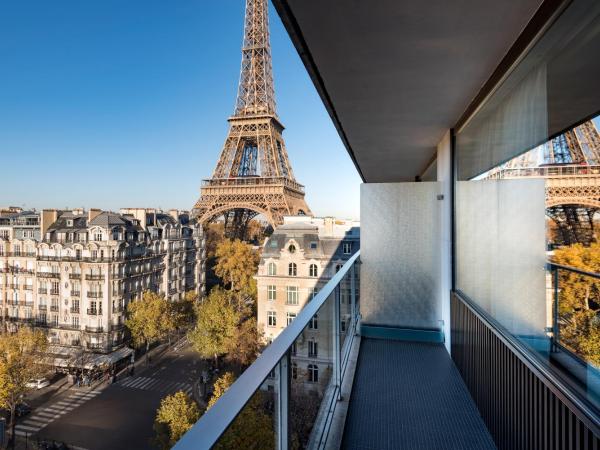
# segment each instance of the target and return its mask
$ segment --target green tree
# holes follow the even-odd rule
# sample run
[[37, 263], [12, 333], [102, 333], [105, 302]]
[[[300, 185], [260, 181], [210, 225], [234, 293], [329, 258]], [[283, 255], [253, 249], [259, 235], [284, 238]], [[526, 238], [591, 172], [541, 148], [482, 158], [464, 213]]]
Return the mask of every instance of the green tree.
[[[559, 270], [559, 312], [560, 342], [586, 360], [600, 367], [600, 280], [587, 276], [564, 270]], [[593, 243], [588, 247], [578, 244], [558, 249], [554, 252], [553, 261], [559, 264], [574, 267], [588, 272], [600, 273], [600, 243]]]
[[[253, 396], [227, 430], [221, 437], [213, 449], [217, 450], [240, 449], [247, 449], [266, 450], [275, 449], [275, 437], [272, 416], [267, 412], [265, 400], [262, 391], [258, 390]], [[210, 400], [208, 405], [207, 410], [214, 406], [217, 401], [233, 383], [236, 380], [231, 372], [225, 372], [215, 383], [213, 396]]]
[[129, 330], [135, 345], [138, 346], [145, 345], [146, 351], [146, 357], [148, 362], [148, 351], [151, 344], [170, 335], [170, 333], [176, 329], [177, 323], [172, 310], [173, 308], [169, 301], [163, 297], [147, 290], [143, 295], [142, 299], [130, 302], [127, 306], [127, 317], [125, 324]]
[[196, 326], [188, 332], [188, 338], [193, 348], [204, 358], [214, 358], [216, 365], [218, 362], [218, 358], [226, 353], [231, 349], [235, 339], [237, 331], [236, 329], [240, 321], [239, 313], [234, 309], [230, 301], [231, 293], [219, 287], [214, 287], [206, 300], [198, 305], [196, 309]]
[[10, 419], [9, 428], [11, 432], [11, 439], [14, 439], [15, 415], [15, 408], [22, 400], [28, 389], [26, 385], [28, 381], [41, 377], [48, 368], [45, 354], [47, 347], [47, 339], [44, 333], [39, 330], [33, 330], [23, 326], [15, 333], [6, 333], [0, 334], [0, 407], [10, 410]]
[[200, 416], [200, 412], [197, 405], [188, 395], [181, 391], [179, 391], [162, 399], [159, 409], [158, 409], [154, 424], [154, 429], [156, 434], [155, 441], [156, 446], [161, 449], [168, 449], [174, 446], [177, 441], [197, 422]]
[[226, 239], [217, 245], [215, 254], [217, 261], [215, 268], [215, 272], [231, 290], [236, 295], [231, 299], [237, 301], [236, 308], [241, 311], [249, 304], [256, 299], [256, 283], [254, 276], [256, 275], [259, 261], [259, 255], [250, 245], [239, 240], [230, 240]]

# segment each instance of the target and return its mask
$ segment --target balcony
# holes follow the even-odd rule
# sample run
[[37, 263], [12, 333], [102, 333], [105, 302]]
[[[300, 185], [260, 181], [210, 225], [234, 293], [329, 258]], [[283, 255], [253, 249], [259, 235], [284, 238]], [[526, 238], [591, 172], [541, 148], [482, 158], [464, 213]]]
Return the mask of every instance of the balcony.
[[80, 280], [82, 275], [81, 273], [70, 273], [69, 275], [69, 279], [74, 280]]
[[87, 314], [90, 315], [94, 316], [98, 315], [102, 315], [102, 308], [97, 309], [95, 308], [88, 308], [87, 310]]
[[47, 305], [41, 304], [39, 305], [38, 306], [38, 310], [41, 311], [47, 311]]
[[27, 291], [33, 291], [33, 285], [31, 285], [25, 284], [24, 286], [23, 284], [23, 289]]
[[48, 289], [46, 288], [38, 288], [38, 293], [41, 294], [46, 294], [48, 293]]
[[70, 309], [70, 313], [73, 314], [79, 314], [80, 312], [80, 308], [78, 307], [73, 307], [73, 305]]
[[86, 332], [95, 333], [102, 333], [104, 330], [102, 326], [87, 326], [86, 324], [85, 329]]
[[58, 296], [60, 295], [60, 291], [56, 289], [51, 289], [50, 291], [50, 295], [54, 296]]
[[37, 275], [38, 277], [43, 278], [49, 278], [60, 279], [60, 273], [52, 272], [38, 272]]
[[97, 299], [105, 297], [103, 295], [103, 292], [94, 292], [88, 291], [87, 294], [87, 298]]
[[105, 279], [105, 275], [103, 274], [86, 274], [85, 277], [86, 280], [91, 281], [102, 281]]
[[71, 292], [71, 296], [74, 297], [79, 297], [81, 296], [81, 292], [79, 291], [72, 290]]
[[57, 305], [51, 305], [50, 307], [50, 311], [53, 312], [58, 312], [59, 310], [59, 306]]

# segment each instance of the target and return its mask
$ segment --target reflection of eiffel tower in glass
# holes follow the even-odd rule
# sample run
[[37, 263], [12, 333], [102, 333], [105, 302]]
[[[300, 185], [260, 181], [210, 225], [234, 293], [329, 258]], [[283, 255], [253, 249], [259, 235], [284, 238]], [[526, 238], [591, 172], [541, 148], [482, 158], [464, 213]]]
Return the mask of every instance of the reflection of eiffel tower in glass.
[[587, 245], [600, 239], [598, 235], [598, 213], [600, 213], [600, 134], [593, 120], [589, 120], [573, 128], [489, 171], [484, 178], [497, 179], [505, 179], [533, 177], [546, 179], [546, 215], [555, 222], [556, 232], [552, 238], [557, 245], [570, 245], [576, 243]]
[[272, 226], [282, 224], [284, 215], [310, 214], [309, 209], [304, 199], [304, 187], [295, 180], [282, 137], [283, 127], [276, 115], [268, 25], [268, 0], [247, 0], [239, 88], [234, 115], [229, 119], [230, 129], [212, 178], [203, 181], [200, 198], [194, 208], [194, 214], [203, 225], [223, 215], [228, 236], [243, 237], [248, 221], [261, 213]]

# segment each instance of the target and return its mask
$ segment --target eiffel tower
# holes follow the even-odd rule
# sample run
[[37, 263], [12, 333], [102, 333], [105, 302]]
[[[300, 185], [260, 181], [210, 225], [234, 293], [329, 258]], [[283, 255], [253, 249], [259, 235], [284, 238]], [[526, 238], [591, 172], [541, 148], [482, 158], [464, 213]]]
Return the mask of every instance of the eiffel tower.
[[304, 187], [295, 180], [282, 136], [283, 127], [276, 114], [268, 22], [268, 0], [247, 0], [245, 19], [240, 80], [234, 115], [228, 119], [230, 124], [229, 131], [212, 177], [202, 181], [200, 198], [194, 206], [194, 215], [200, 223], [206, 224], [224, 215], [226, 236], [243, 238], [249, 221], [261, 213], [273, 228], [282, 223], [284, 215], [311, 214], [304, 198]]

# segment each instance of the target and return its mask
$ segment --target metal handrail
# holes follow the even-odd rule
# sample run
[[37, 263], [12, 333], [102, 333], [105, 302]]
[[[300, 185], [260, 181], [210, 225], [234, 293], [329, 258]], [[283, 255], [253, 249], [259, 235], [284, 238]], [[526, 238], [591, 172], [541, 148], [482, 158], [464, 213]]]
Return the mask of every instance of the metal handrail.
[[579, 269], [574, 267], [568, 266], [563, 265], [551, 262], [547, 262], [548, 271], [552, 269], [550, 268], [555, 268], [572, 272], [582, 275], [587, 276], [598, 279], [600, 279], [600, 273], [590, 272]]
[[180, 440], [174, 448], [179, 450], [205, 448], [211, 448], [227, 429], [268, 376], [285, 356], [314, 316], [334, 292], [359, 258], [361, 250], [357, 251], [318, 293], [311, 301], [307, 303], [297, 316], [264, 351], [251, 366], [247, 368], [237, 380]]

